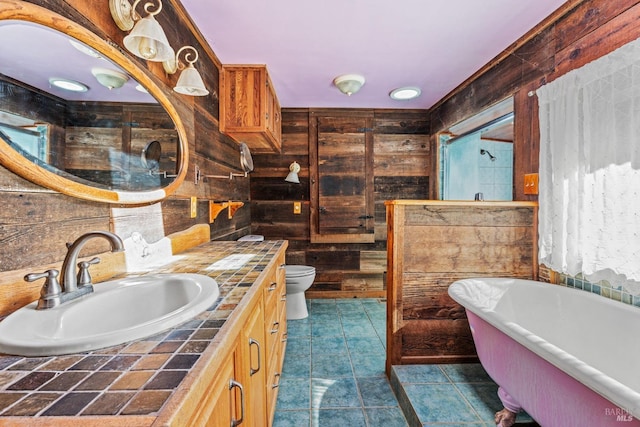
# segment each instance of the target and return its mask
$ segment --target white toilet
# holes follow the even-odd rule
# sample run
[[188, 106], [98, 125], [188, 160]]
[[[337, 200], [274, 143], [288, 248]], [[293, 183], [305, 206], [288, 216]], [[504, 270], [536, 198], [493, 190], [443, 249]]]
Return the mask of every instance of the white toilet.
[[[292, 320], [303, 319], [308, 317], [308, 312], [305, 300], [305, 291], [310, 288], [315, 278], [316, 272], [314, 267], [302, 265], [286, 265], [285, 269], [287, 300], [287, 304], [286, 309], [287, 319]], [[239, 238], [238, 241], [263, 241], [265, 236], [259, 235], [253, 235], [249, 234]]]
[[305, 300], [305, 291], [310, 288], [315, 278], [316, 272], [314, 267], [303, 265], [286, 265], [285, 268], [287, 299], [286, 312], [288, 320], [294, 320], [308, 318], [308, 312]]

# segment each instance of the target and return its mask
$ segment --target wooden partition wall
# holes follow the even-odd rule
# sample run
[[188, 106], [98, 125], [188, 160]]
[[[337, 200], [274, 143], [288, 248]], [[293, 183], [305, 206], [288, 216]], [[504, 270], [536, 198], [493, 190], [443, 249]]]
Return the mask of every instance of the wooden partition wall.
[[449, 297], [447, 291], [449, 285], [456, 280], [471, 277], [511, 277], [532, 279], [537, 277], [536, 242], [537, 202], [480, 202], [397, 200], [386, 202], [388, 233], [387, 256], [387, 375], [391, 365], [422, 363], [455, 363], [476, 361], [477, 357], [464, 309]]

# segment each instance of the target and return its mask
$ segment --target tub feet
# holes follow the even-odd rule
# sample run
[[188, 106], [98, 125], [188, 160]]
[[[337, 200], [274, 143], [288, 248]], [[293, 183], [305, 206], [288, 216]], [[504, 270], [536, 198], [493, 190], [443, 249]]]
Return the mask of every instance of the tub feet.
[[505, 408], [495, 414], [495, 422], [497, 427], [512, 427], [515, 423], [517, 414]]
[[515, 424], [517, 413], [522, 409], [518, 402], [514, 399], [500, 386], [498, 390], [498, 395], [504, 407], [505, 408], [495, 414], [495, 422], [497, 427], [511, 427]]

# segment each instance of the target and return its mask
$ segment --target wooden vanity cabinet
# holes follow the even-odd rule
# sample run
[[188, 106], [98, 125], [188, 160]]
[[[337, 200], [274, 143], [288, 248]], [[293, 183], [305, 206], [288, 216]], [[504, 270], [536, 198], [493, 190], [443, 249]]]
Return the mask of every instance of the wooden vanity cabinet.
[[[199, 398], [191, 408], [182, 408], [188, 416], [173, 419], [175, 425], [212, 426], [228, 426], [233, 425], [257, 427], [272, 426], [286, 343], [286, 295], [284, 257], [284, 249], [265, 272], [264, 279], [254, 284], [256, 292], [251, 294], [251, 300], [242, 310], [235, 319], [225, 342], [231, 342], [231, 345], [222, 343], [220, 357], [202, 377], [201, 388], [197, 394]], [[243, 421], [238, 424], [232, 424], [232, 420]]]
[[271, 277], [269, 285], [265, 287], [264, 295], [265, 303], [265, 314], [267, 349], [267, 381], [266, 385], [267, 403], [268, 425], [272, 424], [277, 398], [277, 394], [281, 376], [287, 338], [286, 321], [286, 289], [284, 261], [284, 254], [278, 260], [278, 266]]
[[245, 389], [245, 419], [242, 425], [259, 427], [266, 425], [266, 395], [265, 384], [267, 375], [266, 370], [265, 353], [266, 347], [263, 302], [261, 297], [251, 311], [249, 318], [241, 333], [240, 348], [239, 378]]
[[246, 142], [253, 152], [262, 153], [281, 152], [281, 112], [280, 105], [265, 65], [223, 65], [220, 77], [220, 106], [219, 123], [220, 131], [230, 136], [239, 142]]
[[205, 405], [206, 412], [200, 419], [198, 423], [197, 421], [190, 425], [230, 426], [235, 422], [241, 420], [244, 414], [242, 406], [243, 402], [246, 406], [246, 401], [242, 384], [236, 381], [235, 366], [236, 351], [232, 351], [221, 364], [210, 390], [210, 395], [217, 397], [212, 400], [210, 405]]

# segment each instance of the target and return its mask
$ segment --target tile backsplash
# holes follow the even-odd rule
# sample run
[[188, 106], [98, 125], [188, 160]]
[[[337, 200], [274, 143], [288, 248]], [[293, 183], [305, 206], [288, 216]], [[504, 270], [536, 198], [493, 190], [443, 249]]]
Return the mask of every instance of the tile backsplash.
[[640, 293], [633, 293], [631, 292], [621, 284], [612, 284], [605, 280], [600, 281], [596, 283], [592, 283], [579, 274], [574, 277], [563, 273], [557, 273], [556, 278], [557, 284], [578, 289], [597, 294], [606, 298], [608, 298], [638, 307], [640, 307]]

